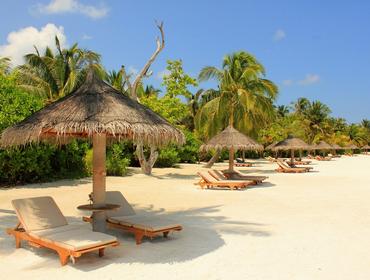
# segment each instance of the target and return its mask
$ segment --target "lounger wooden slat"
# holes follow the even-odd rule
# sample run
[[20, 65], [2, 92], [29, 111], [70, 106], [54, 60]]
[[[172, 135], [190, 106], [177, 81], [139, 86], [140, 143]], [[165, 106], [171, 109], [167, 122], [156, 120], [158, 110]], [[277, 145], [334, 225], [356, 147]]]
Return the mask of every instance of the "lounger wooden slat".
[[[115, 237], [103, 233], [93, 232], [87, 229], [81, 229], [68, 225], [67, 221], [54, 201], [51, 197], [34, 197], [36, 198], [20, 199], [12, 201], [14, 207], [18, 217], [19, 222], [15, 228], [8, 228], [5, 232], [15, 237], [16, 248], [21, 248], [21, 241], [27, 241], [29, 245], [38, 248], [44, 247], [55, 251], [58, 253], [61, 265], [63, 266], [67, 264], [69, 257], [74, 264], [75, 259], [88, 252], [97, 251], [100, 257], [103, 257], [105, 248], [117, 246], [120, 244]], [[60, 240], [55, 236], [64, 236], [64, 239]], [[82, 241], [84, 233], [86, 236], [86, 242]], [[42, 215], [38, 220], [37, 215]], [[69, 235], [73, 237], [68, 240]], [[48, 234], [43, 234], [46, 230]]]

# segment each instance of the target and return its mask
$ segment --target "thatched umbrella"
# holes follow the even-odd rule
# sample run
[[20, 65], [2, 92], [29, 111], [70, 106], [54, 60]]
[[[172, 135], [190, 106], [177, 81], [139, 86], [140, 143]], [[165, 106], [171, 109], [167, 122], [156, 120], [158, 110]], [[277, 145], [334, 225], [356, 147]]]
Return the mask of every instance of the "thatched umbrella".
[[315, 149], [318, 150], [324, 151], [323, 152], [325, 157], [325, 151], [328, 150], [332, 149], [332, 146], [327, 143], [324, 141], [320, 141], [316, 146], [315, 144]]
[[290, 150], [291, 152], [291, 164], [294, 165], [294, 151], [297, 150], [309, 150], [310, 148], [311, 147], [302, 140], [298, 138], [296, 138], [292, 136], [288, 136], [288, 138], [277, 143], [276, 145], [271, 149], [275, 151], [284, 150]]
[[368, 149], [369, 151], [370, 147], [369, 145], [366, 145], [364, 146], [360, 149], [365, 150], [365, 153], [368, 154]]
[[336, 150], [340, 150], [344, 148], [342, 147], [337, 144], [332, 144], [332, 147]]
[[[265, 147], [265, 150], [269, 150], [272, 151], [274, 146], [279, 142], [276, 141], [271, 144]], [[276, 150], [275, 152], [275, 158], [277, 158], [278, 157], [277, 152]]]
[[[1, 136], [1, 143], [3, 147], [22, 145], [32, 142], [51, 141], [59, 144], [68, 142], [71, 138], [85, 138], [92, 139], [93, 147], [93, 207], [101, 207], [105, 205], [106, 171], [105, 167], [106, 153], [106, 141], [132, 140], [136, 143], [159, 146], [172, 142], [181, 144], [185, 141], [182, 132], [172, 126], [163, 118], [156, 114], [148, 108], [131, 99], [104, 82], [90, 69], [83, 84], [74, 92], [45, 107], [14, 126], [6, 129]], [[93, 212], [93, 231], [105, 231], [105, 212]]]
[[234, 152], [238, 150], [263, 150], [263, 146], [257, 143], [256, 141], [240, 132], [231, 126], [229, 126], [224, 130], [215, 136], [211, 139], [205, 144], [203, 144], [200, 148], [201, 151], [207, 151], [213, 149], [220, 150], [225, 149], [229, 149], [229, 172], [233, 172], [234, 160]]

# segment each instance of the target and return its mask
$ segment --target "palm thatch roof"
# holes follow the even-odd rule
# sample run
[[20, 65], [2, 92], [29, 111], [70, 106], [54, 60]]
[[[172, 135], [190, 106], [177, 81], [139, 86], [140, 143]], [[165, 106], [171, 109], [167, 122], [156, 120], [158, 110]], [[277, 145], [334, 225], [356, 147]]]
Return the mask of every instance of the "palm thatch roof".
[[368, 145], [366, 145], [361, 148], [362, 150], [366, 150], [370, 149], [370, 146]]
[[324, 141], [320, 141], [316, 146], [315, 144], [315, 149], [318, 150], [329, 150], [333, 149], [333, 147]]
[[276, 142], [278, 141], [274, 142], [271, 144], [265, 147], [265, 150], [272, 150], [273, 148], [278, 142]]
[[89, 71], [85, 81], [76, 91], [64, 97], [40, 110], [19, 123], [3, 131], [1, 138], [1, 145], [5, 147], [16, 145], [21, 145], [42, 140], [52, 140], [58, 143], [62, 143], [66, 142], [71, 138], [91, 138], [94, 133], [106, 133], [108, 140], [131, 140], [137, 143], [159, 146], [165, 145], [171, 142], [183, 144], [185, 140], [183, 133], [174, 127], [163, 118], [149, 109], [121, 93], [100, 79], [93, 71]]
[[229, 149], [233, 148], [236, 150], [263, 150], [263, 146], [251, 138], [245, 135], [237, 130], [231, 126], [229, 126], [224, 130], [215, 136], [211, 139], [205, 144], [203, 144], [200, 148], [201, 151], [207, 151], [211, 149]]
[[276, 143], [272, 149], [273, 150], [275, 151], [280, 150], [306, 150], [310, 149], [310, 146], [302, 140], [298, 138], [296, 138], [292, 136], [288, 136], [288, 138], [277, 143]]
[[358, 149], [360, 148], [355, 145], [355, 144], [351, 144], [345, 147], [347, 149], [352, 149], [353, 150]]
[[336, 150], [341, 150], [344, 148], [342, 147], [337, 144], [332, 144], [332, 147]]

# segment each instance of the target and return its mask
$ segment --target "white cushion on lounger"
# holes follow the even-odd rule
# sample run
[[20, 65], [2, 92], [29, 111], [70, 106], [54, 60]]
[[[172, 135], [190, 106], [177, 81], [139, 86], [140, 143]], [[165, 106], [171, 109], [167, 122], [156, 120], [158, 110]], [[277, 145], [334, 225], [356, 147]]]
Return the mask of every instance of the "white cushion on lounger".
[[76, 251], [98, 246], [117, 241], [117, 238], [103, 233], [90, 231], [91, 229], [83, 227], [71, 229], [63, 231], [59, 231], [55, 228], [55, 232], [49, 231], [48, 234], [42, 234], [42, 231], [34, 232], [30, 233], [33, 237], [37, 237], [44, 241], [51, 242], [66, 249]]
[[108, 220], [113, 222], [114, 223], [118, 223], [122, 225], [129, 226], [140, 229], [148, 231], [160, 231], [176, 227], [179, 227], [180, 225], [168, 219], [166, 219], [159, 217], [154, 217], [146, 216], [137, 215], [133, 216], [126, 216], [112, 217]]
[[63, 215], [55, 202], [52, 197], [47, 196], [42, 197], [38, 197], [22, 199], [17, 199], [12, 201], [13, 206], [16, 211], [19, 218], [26, 231], [32, 231], [45, 229], [58, 227], [62, 226], [67, 225], [67, 220]]
[[53, 228], [40, 230], [32, 231], [29, 232], [30, 235], [36, 237], [40, 237], [53, 234], [62, 232], [75, 230], [82, 229], [87, 229], [91, 231], [91, 226], [89, 225], [84, 224], [82, 225], [71, 225], [69, 224], [64, 226]]

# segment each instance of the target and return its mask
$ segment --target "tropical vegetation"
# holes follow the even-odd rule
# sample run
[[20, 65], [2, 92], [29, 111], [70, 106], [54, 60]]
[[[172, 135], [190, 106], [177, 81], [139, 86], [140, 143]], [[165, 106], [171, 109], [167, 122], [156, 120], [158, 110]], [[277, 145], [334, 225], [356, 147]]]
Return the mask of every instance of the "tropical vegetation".
[[[347, 123], [345, 119], [332, 116], [330, 108], [318, 100], [309, 100], [303, 97], [290, 104], [276, 104], [279, 89], [274, 82], [266, 78], [267, 72], [262, 64], [251, 54], [244, 51], [240, 51], [224, 56], [221, 67], [207, 66], [202, 69], [196, 79], [185, 72], [182, 60], [168, 60], [161, 89], [145, 83], [145, 79], [137, 84], [135, 95], [140, 102], [165, 118], [171, 123], [183, 131], [186, 138], [186, 145], [179, 147], [172, 145], [159, 149], [155, 166], [160, 167], [173, 166], [180, 162], [193, 163], [211, 158], [212, 154], [199, 154], [199, 148], [202, 143], [230, 125], [244, 133], [254, 137], [264, 146], [283, 139], [292, 134], [309, 143], [316, 143], [322, 140], [342, 146], [354, 144], [360, 147], [370, 142], [370, 122], [367, 118], [356, 124]], [[54, 46], [47, 47], [42, 54], [35, 46], [35, 52], [25, 55], [25, 64], [12, 68], [9, 58], [0, 58], [0, 131], [22, 120], [47, 104], [67, 95], [79, 87], [85, 76], [88, 68], [92, 68], [107, 82], [123, 94], [132, 97], [132, 75], [128, 74], [123, 66], [118, 70], [107, 71], [101, 63], [101, 56], [93, 51], [79, 48], [77, 43], [68, 48], [61, 48], [57, 37]], [[72, 178], [90, 175], [92, 156], [91, 143], [77, 139], [66, 145], [59, 147], [48, 144], [33, 145], [10, 149], [0, 150], [0, 184], [8, 185], [29, 182], [36, 182], [62, 178]], [[133, 143], [125, 142], [111, 145], [107, 151], [107, 174], [115, 176], [122, 176], [128, 174], [128, 166], [140, 166]], [[214, 88], [202, 88], [203, 81], [213, 80]], [[221, 158], [226, 157], [228, 152], [222, 152]], [[149, 153], [147, 146], [143, 151]]]

